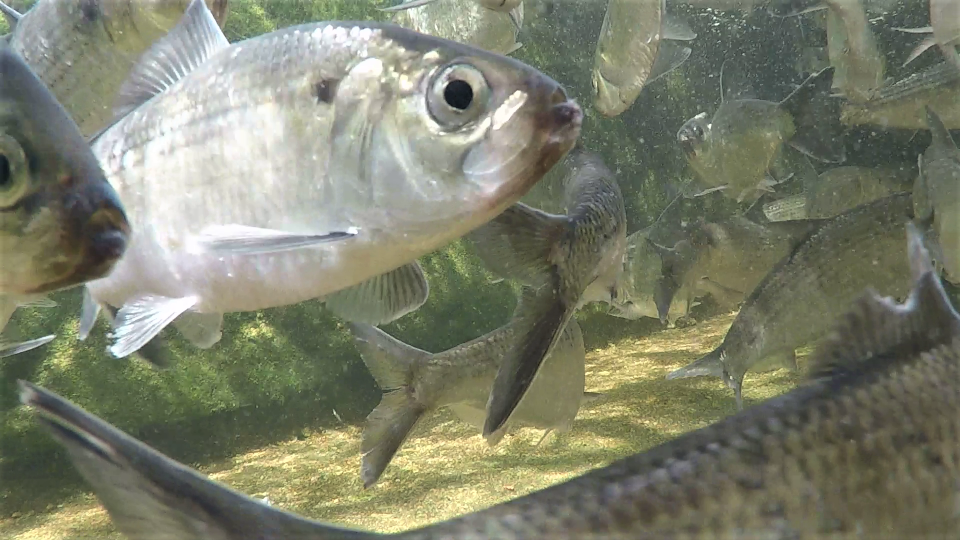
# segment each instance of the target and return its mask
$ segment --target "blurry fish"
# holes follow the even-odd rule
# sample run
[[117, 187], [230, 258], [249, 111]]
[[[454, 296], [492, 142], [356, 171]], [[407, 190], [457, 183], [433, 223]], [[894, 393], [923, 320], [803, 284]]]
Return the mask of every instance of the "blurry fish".
[[426, 299], [429, 288], [415, 259], [453, 241], [507, 209], [575, 144], [582, 112], [554, 80], [515, 60], [386, 24], [316, 23], [276, 31], [229, 46], [204, 4], [195, 0], [179, 25], [149, 51], [122, 94], [121, 112], [135, 108], [91, 145], [139, 229], [127, 254], [108, 278], [90, 283], [80, 328], [89, 332], [101, 304], [118, 307], [111, 353], [120, 358], [137, 350], [173, 321], [197, 347], [209, 347], [218, 341], [223, 313], [258, 310], [322, 297], [332, 312], [351, 321], [381, 324], [418, 308]]
[[[106, 127], [111, 120], [114, 101], [122, 84], [131, 72], [137, 60], [151, 45], [177, 24], [189, 4], [189, 0], [40, 0], [21, 16], [9, 36], [10, 45], [20, 54], [72, 117], [85, 137], [89, 137]], [[227, 15], [228, 0], [206, 0], [218, 23], [222, 25]]]
[[772, 201], [763, 205], [763, 211], [765, 216], [769, 221], [774, 222], [807, 219], [806, 195], [801, 193]]
[[[764, 211], [772, 222], [793, 219], [821, 219], [833, 217], [862, 204], [876, 200], [893, 194], [911, 191], [913, 182], [905, 171], [891, 169], [845, 166], [830, 169], [821, 173], [815, 182], [805, 183], [803, 193], [764, 205]], [[787, 208], [793, 208], [793, 214], [788, 214]]]
[[680, 66], [691, 55], [691, 49], [665, 40], [692, 40], [697, 36], [686, 24], [668, 18], [665, 13], [666, 0], [609, 0], [597, 44], [592, 79], [595, 107], [605, 117], [615, 117], [629, 108], [639, 95], [644, 86]]
[[565, 183], [566, 215], [549, 214], [522, 204], [516, 204], [467, 236], [475, 245], [482, 262], [495, 274], [512, 278], [537, 289], [536, 296], [517, 313], [516, 341], [502, 362], [490, 394], [483, 434], [488, 439], [505, 424], [533, 380], [542, 362], [560, 338], [562, 331], [578, 308], [590, 302], [613, 302], [622, 270], [626, 245], [626, 219], [622, 194], [616, 179], [597, 154], [578, 147], [567, 158], [569, 169]]
[[[45, 294], [78, 285], [109, 273], [126, 249], [130, 229], [123, 207], [73, 120], [19, 55], [5, 43], [0, 45], [0, 258], [3, 262], [0, 278], [0, 331], [4, 328], [16, 307], [28, 305], [49, 306]], [[0, 342], [0, 358], [49, 342], [49, 336], [40, 340], [23, 343]]]
[[[362, 460], [361, 477], [366, 488], [376, 482], [419, 420], [426, 414], [446, 406], [461, 419], [479, 429], [483, 428], [486, 404], [498, 369], [516, 336], [517, 320], [480, 337], [443, 352], [434, 354], [409, 346], [373, 326], [353, 323], [349, 325], [362, 358], [384, 393], [380, 403], [368, 416], [361, 445]], [[506, 425], [486, 441], [492, 446], [497, 444], [506, 432], [520, 425], [561, 432], [569, 431], [584, 397], [585, 352], [581, 330], [576, 320], [570, 320], [559, 341], [546, 358], [534, 381]]]
[[879, 90], [874, 98], [862, 103], [844, 103], [841, 116], [842, 123], [849, 125], [861, 125], [870, 124], [887, 128], [918, 129], [927, 129], [924, 107], [929, 106], [938, 112], [943, 123], [949, 129], [960, 128], [960, 100], [956, 99], [960, 91], [960, 69], [945, 61]]
[[455, 41], [501, 54], [508, 54], [516, 51], [521, 45], [517, 40], [519, 31], [523, 23], [523, 4], [519, 3], [513, 10], [506, 12], [487, 9], [475, 0], [446, 0], [439, 2], [426, 4], [422, 7], [401, 11], [394, 15], [392, 22], [408, 29], [446, 39]]
[[920, 158], [920, 176], [914, 189], [915, 196], [914, 201], [918, 216], [922, 218], [932, 218], [940, 249], [940, 262], [946, 271], [948, 279], [953, 282], [960, 282], [960, 153], [953, 139], [933, 109], [926, 107], [927, 122], [932, 134], [931, 144]]
[[837, 143], [840, 127], [836, 122], [835, 101], [829, 96], [833, 70], [832, 66], [812, 75], [796, 90], [780, 103], [754, 99], [724, 100], [710, 121], [704, 112], [687, 121], [677, 134], [677, 140], [687, 156], [689, 162], [704, 184], [717, 188], [722, 188], [725, 195], [738, 201], [755, 202], [764, 191], [774, 191], [767, 173], [781, 155], [781, 148], [784, 143], [815, 159], [828, 162], [841, 162], [846, 158], [842, 146]]
[[905, 224], [913, 215], [911, 196], [907, 193], [894, 195], [859, 207], [822, 222], [770, 271], [749, 295], [720, 346], [710, 353], [687, 366], [667, 374], [667, 379], [703, 376], [719, 376], [734, 391], [738, 408], [742, 408], [741, 392], [744, 375], [749, 371], [761, 371], [783, 367], [796, 369], [795, 349], [822, 338], [845, 310], [840, 306], [848, 305], [868, 286], [887, 294], [900, 295], [908, 290], [906, 262], [897, 246], [902, 246]]
[[956, 46], [960, 44], [960, 4], [955, 0], [929, 0], [929, 14], [931, 25], [926, 27], [914, 28], [895, 28], [901, 31], [920, 34], [930, 34], [913, 50], [904, 63], [905, 66], [934, 46], [938, 46], [948, 62], [960, 69], [960, 55], [956, 50]]
[[[517, 8], [522, 5], [522, 0], [470, 0], [471, 3], [488, 10], [500, 12], [509, 12]], [[402, 11], [429, 5], [437, 0], [406, 0], [405, 2], [388, 8], [383, 8], [382, 11]], [[445, 0], [448, 2], [452, 2], [456, 0]]]
[[119, 530], [133, 540], [153, 538], [296, 540], [397, 538], [409, 540], [693, 538], [953, 538], [959, 527], [955, 496], [960, 479], [956, 456], [960, 435], [955, 422], [960, 389], [960, 320], [934, 273], [918, 232], [908, 226], [908, 249], [913, 288], [904, 305], [871, 291], [861, 292], [852, 307], [847, 307], [811, 360], [811, 374], [803, 386], [706, 427], [562, 483], [480, 511], [410, 531], [387, 535], [346, 529], [302, 518], [230, 489], [169, 458], [46, 389], [20, 381], [20, 398], [50, 435], [66, 448], [70, 459], [91, 486]]
[[885, 64], [868, 21], [866, 12], [861, 0], [824, 0], [828, 7], [827, 16], [827, 33], [828, 53], [830, 62], [835, 68], [833, 87], [841, 92], [847, 100], [855, 102], [867, 101], [884, 83]]

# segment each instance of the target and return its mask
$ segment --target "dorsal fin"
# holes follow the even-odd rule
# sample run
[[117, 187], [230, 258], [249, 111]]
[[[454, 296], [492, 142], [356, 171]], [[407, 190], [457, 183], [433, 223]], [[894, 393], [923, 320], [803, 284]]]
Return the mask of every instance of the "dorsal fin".
[[140, 58], [127, 80], [120, 89], [114, 109], [114, 118], [120, 118], [174, 84], [203, 63], [217, 52], [228, 47], [229, 43], [206, 4], [203, 0], [192, 0], [179, 23], [165, 36], [152, 45]]
[[16, 28], [18, 23], [22, 17], [22, 14], [17, 11], [3, 2], [0, 2], [0, 10], [9, 27], [11, 34]]
[[950, 342], [960, 335], [960, 316], [953, 308], [934, 270], [930, 256], [923, 243], [923, 235], [913, 223], [908, 223], [906, 228], [909, 260], [913, 287], [905, 303], [899, 304], [892, 298], [881, 296], [870, 288], [843, 317], [813, 355], [810, 366], [810, 378], [821, 378], [851, 372], [867, 366], [879, 357], [909, 357]]

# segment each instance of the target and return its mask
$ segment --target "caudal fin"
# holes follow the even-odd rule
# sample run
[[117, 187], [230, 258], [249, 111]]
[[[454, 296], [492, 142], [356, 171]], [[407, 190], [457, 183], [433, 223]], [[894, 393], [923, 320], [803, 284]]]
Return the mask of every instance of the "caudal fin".
[[808, 156], [823, 162], [838, 163], [845, 161], [845, 151], [840, 139], [842, 128], [840, 121], [840, 102], [831, 96], [834, 68], [828, 67], [809, 77], [793, 92], [780, 103], [781, 108], [792, 115], [796, 131], [787, 144]]
[[268, 538], [327, 539], [364, 539], [377, 535], [331, 526], [308, 520], [272, 507], [209, 479], [198, 472], [169, 458], [54, 393], [24, 381], [19, 381], [20, 401], [34, 409], [41, 426], [68, 451], [69, 458], [91, 486], [119, 531], [129, 538], [175, 538], [185, 540]]

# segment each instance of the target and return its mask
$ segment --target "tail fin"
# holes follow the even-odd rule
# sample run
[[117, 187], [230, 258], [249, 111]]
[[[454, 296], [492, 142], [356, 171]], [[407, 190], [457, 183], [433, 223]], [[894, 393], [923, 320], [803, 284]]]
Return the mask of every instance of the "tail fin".
[[706, 376], [722, 377], [724, 370], [722, 358], [722, 348], [718, 348], [697, 360], [684, 367], [669, 373], [665, 378], [668, 380]]
[[363, 539], [378, 535], [321, 524], [272, 507], [211, 480], [192, 469], [169, 458], [54, 393], [24, 381], [19, 381], [20, 401], [33, 408], [41, 425], [68, 451], [69, 458], [92, 487], [118, 529], [128, 538], [176, 538], [182, 540], [200, 540], [214, 537], [229, 540], [244, 538]]
[[795, 126], [795, 133], [788, 144], [808, 156], [823, 162], [838, 163], [845, 161], [845, 151], [839, 141], [842, 130], [840, 122], [840, 102], [831, 96], [831, 91], [834, 72], [834, 67], [828, 67], [809, 77], [799, 87], [780, 103], [781, 108], [792, 115]]
[[417, 401], [411, 389], [414, 367], [418, 362], [430, 357], [429, 353], [406, 344], [375, 327], [359, 323], [349, 323], [348, 327], [353, 335], [362, 359], [384, 393], [380, 403], [368, 416], [361, 443], [362, 462], [361, 467], [361, 478], [366, 489], [375, 484], [423, 414], [428, 408]]

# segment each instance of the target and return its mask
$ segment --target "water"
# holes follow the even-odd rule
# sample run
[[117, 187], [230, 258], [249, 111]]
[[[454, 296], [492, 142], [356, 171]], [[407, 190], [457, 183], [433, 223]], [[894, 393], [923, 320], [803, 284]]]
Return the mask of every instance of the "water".
[[[270, 504], [314, 518], [381, 531], [402, 530], [475, 510], [558, 482], [662, 442], [736, 412], [731, 395], [718, 379], [664, 380], [664, 375], [714, 349], [733, 320], [732, 310], [706, 295], [677, 328], [664, 329], [656, 319], [626, 320], [609, 316], [606, 304], [589, 305], [578, 313], [587, 350], [586, 389], [605, 393], [599, 401], [583, 405], [571, 433], [552, 434], [537, 447], [542, 431], [524, 428], [491, 450], [474, 429], [444, 409], [424, 419], [373, 489], [363, 490], [359, 477], [359, 442], [364, 419], [380, 399], [380, 391], [362, 362], [344, 325], [317, 302], [226, 316], [222, 342], [201, 352], [174, 334], [169, 343], [177, 364], [161, 372], [136, 359], [115, 360], [105, 355], [108, 327], [101, 321], [85, 343], [75, 340], [81, 293], [76, 289], [56, 294], [57, 309], [19, 309], [5, 333], [28, 338], [55, 332], [60, 338], [44, 348], [6, 359], [0, 365], [0, 537], [15, 539], [120, 538], [60, 448], [41, 432], [16, 399], [15, 380], [24, 379], [46, 386], [178, 460], [253, 496], [269, 498]], [[652, 225], [663, 213], [664, 227], [675, 232], [682, 224], [728, 217], [749, 208], [715, 192], [670, 206], [677, 193], [688, 193], [697, 178], [677, 143], [677, 130], [698, 112], [713, 113], [721, 103], [720, 66], [724, 66], [724, 87], [745, 86], [756, 99], [779, 101], [822, 64], [802, 61], [811, 47], [826, 47], [825, 11], [782, 19], [768, 12], [769, 2], [715, 2], [708, 0], [668, 1], [668, 14], [686, 22], [697, 33], [690, 58], [675, 71], [647, 85], [630, 108], [615, 118], [605, 118], [592, 107], [591, 77], [597, 40], [607, 4], [606, 0], [525, 0], [521, 48], [510, 55], [558, 79], [586, 110], [581, 143], [602, 156], [623, 190], [629, 234]], [[508, 280], [497, 282], [463, 242], [420, 259], [430, 282], [430, 299], [422, 308], [382, 328], [403, 342], [437, 353], [475, 338], [507, 322], [514, 308], [517, 287]], [[299, 23], [324, 20], [387, 20], [375, 1], [333, 0], [232, 0], [225, 33], [231, 42]], [[918, 156], [930, 144], [930, 132], [854, 125], [830, 145], [847, 149], [844, 165], [893, 169], [913, 180]], [[885, 61], [884, 77], [894, 81], [942, 61], [939, 50], [931, 50], [906, 67], [901, 65], [920, 37], [893, 29], [928, 25], [924, 1], [869, 2], [871, 29]], [[795, 387], [800, 374], [780, 371], [746, 376], [747, 406]], [[558, 213], [556, 171], [524, 199]], [[802, 192], [802, 181], [777, 186], [777, 198]], [[837, 165], [812, 161], [818, 174]], [[509, 42], [510, 27], [490, 39]], [[668, 232], [657, 241], [675, 240]]]

